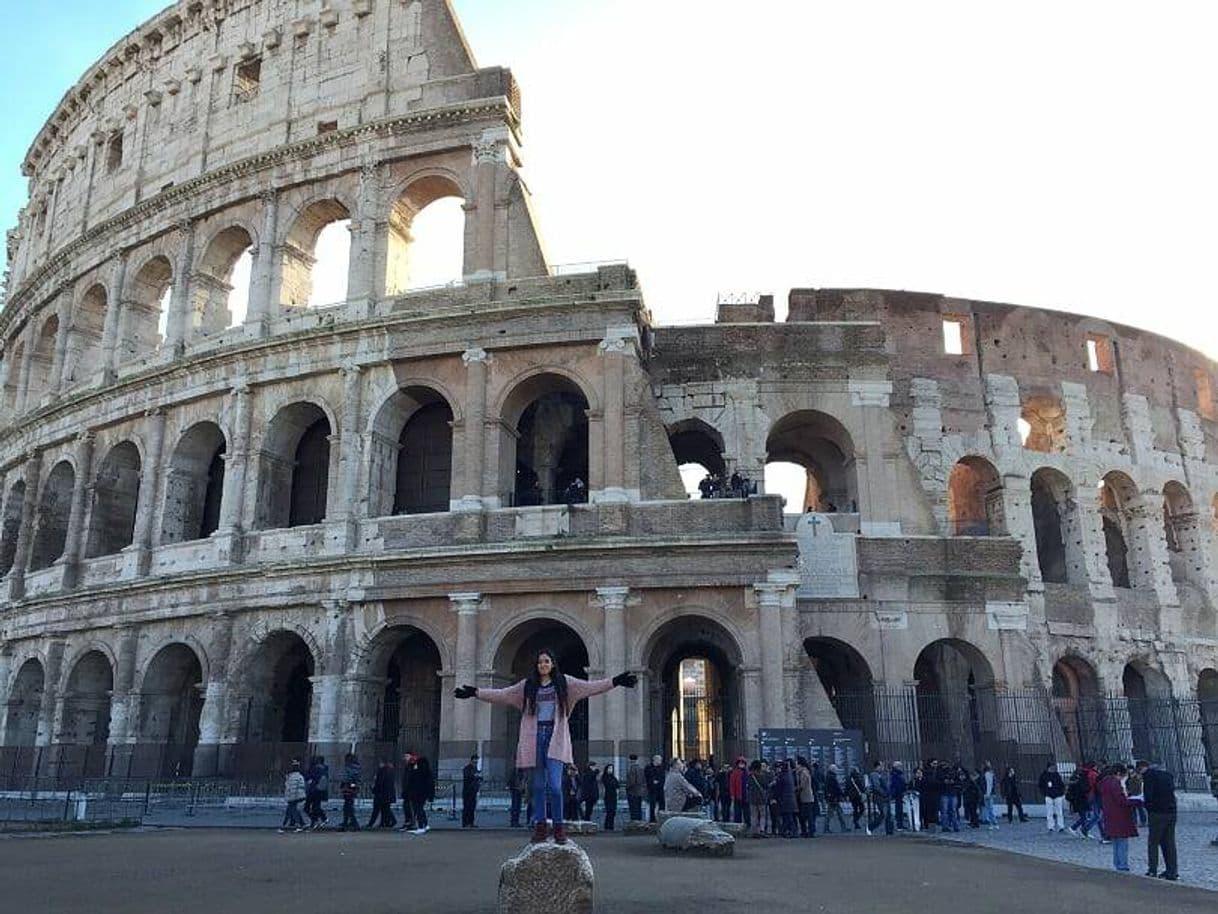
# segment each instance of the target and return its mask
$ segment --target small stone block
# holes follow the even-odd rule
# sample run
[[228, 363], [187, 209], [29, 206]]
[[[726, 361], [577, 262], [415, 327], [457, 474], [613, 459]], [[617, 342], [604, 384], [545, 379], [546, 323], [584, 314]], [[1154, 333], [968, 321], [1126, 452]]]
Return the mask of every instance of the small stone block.
[[734, 855], [735, 838], [719, 827], [718, 823], [709, 820], [683, 816], [673, 816], [663, 823], [658, 834], [659, 843], [667, 849], [700, 856], [725, 857]]
[[591, 914], [593, 907], [594, 874], [588, 855], [574, 843], [560, 845], [546, 842], [527, 845], [520, 853], [506, 861], [501, 868], [498, 897], [498, 914]]

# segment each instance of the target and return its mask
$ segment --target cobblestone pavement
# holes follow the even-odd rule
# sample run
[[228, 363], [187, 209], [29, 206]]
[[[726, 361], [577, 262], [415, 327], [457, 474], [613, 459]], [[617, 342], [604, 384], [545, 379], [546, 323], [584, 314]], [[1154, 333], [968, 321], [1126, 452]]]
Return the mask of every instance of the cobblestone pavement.
[[[961, 832], [940, 836], [946, 841], [968, 843], [1056, 861], [1103, 869], [1112, 869], [1111, 846], [1065, 833], [1048, 833], [1043, 820], [1035, 819], [1027, 823], [1008, 825], [1003, 818], [997, 831], [963, 828]], [[1193, 813], [1181, 815], [1177, 827], [1180, 882], [1212, 890], [1218, 890], [1218, 848], [1209, 843], [1218, 835], [1218, 815]], [[1141, 877], [1147, 869], [1146, 827], [1139, 827], [1140, 836], [1130, 842], [1130, 873]]]

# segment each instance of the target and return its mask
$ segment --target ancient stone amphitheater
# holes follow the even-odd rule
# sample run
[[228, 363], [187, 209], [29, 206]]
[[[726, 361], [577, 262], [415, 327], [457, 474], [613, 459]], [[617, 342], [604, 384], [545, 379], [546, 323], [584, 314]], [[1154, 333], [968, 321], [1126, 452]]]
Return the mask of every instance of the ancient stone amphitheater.
[[[574, 721], [580, 756], [750, 753], [759, 727], [857, 727], [872, 757], [1022, 761], [1157, 755], [1196, 787], [1218, 751], [1218, 438], [1212, 361], [1170, 339], [1081, 316], [925, 294], [863, 290], [793, 290], [785, 323], [767, 299], [720, 304], [713, 325], [657, 327], [627, 264], [560, 270], [548, 264], [521, 175], [521, 93], [509, 69], [477, 66], [447, 0], [182, 0], [115, 43], [66, 93], [23, 160], [30, 196], [7, 240], [10, 272], [1, 315], [0, 777], [271, 775], [294, 753], [359, 751], [367, 760], [413, 747], [449, 766], [477, 750], [495, 776], [514, 747], [509, 713], [450, 697], [455, 683], [503, 684], [522, 674], [537, 647], [550, 646], [575, 676], [637, 671], [641, 687], [591, 702]], [[450, 197], [462, 201], [464, 262], [460, 282], [421, 290], [411, 279], [412, 225], [426, 206]], [[737, 489], [690, 499], [680, 467], [761, 484], [773, 463], [798, 465], [809, 480], [802, 504]], [[313, 291], [319, 234], [336, 223], [350, 239], [344, 300], [320, 303]]]

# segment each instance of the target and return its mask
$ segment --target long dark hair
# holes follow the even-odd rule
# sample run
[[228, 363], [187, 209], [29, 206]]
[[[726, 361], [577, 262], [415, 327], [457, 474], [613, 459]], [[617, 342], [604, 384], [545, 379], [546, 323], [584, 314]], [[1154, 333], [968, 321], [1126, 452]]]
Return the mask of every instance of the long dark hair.
[[551, 682], [555, 689], [558, 706], [564, 716], [568, 714], [567, 691], [565, 677], [559, 668], [555, 653], [547, 649], [541, 649], [534, 655], [528, 675], [525, 680], [524, 693], [524, 713], [536, 715], [537, 693], [541, 685], [540, 676], [537, 670], [537, 662], [542, 655], [549, 657], [552, 663]]

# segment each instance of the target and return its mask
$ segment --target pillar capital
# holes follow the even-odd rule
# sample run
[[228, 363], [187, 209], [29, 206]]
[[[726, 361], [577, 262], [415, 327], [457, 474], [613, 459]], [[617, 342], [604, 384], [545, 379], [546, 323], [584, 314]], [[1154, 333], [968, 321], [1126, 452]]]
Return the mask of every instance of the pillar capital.
[[630, 600], [631, 594], [631, 588], [624, 586], [608, 586], [595, 588], [594, 602], [605, 610], [624, 610]]
[[453, 610], [460, 615], [476, 615], [480, 609], [484, 596], [479, 592], [457, 592], [448, 595]]
[[462, 355], [462, 361], [468, 368], [472, 363], [487, 364], [491, 361], [491, 356], [485, 349], [479, 348], [472, 348], [465, 351]]

